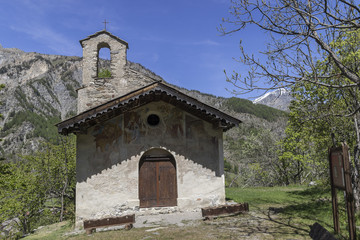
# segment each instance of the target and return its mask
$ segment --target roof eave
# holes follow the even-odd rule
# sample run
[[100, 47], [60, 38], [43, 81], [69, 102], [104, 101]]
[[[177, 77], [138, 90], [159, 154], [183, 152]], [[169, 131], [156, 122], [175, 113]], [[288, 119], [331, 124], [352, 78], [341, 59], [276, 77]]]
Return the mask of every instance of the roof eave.
[[84, 47], [83, 42], [95, 37], [101, 34], [106, 34], [123, 44], [126, 45], [126, 48], [129, 49], [128, 43], [127, 42], [112, 34], [106, 30], [102, 30], [100, 31], [99, 31], [79, 41], [82, 47]]
[[[223, 112], [201, 102], [163, 83], [156, 82], [129, 93], [121, 97], [115, 99], [79, 114], [71, 118], [57, 124], [58, 132], [62, 134], [67, 134], [71, 132], [83, 132], [82, 125], [92, 122], [98, 122], [97, 119], [103, 118], [108, 119], [116, 115], [118, 115], [146, 104], [149, 99], [156, 99], [151, 96], [155, 93], [157, 100], [169, 101], [170, 104], [177, 106], [184, 110], [197, 116], [202, 119], [214, 122], [218, 122], [219, 127], [226, 131], [231, 128], [240, 124], [241, 121]], [[138, 99], [143, 98], [143, 103]], [[126, 108], [129, 104], [129, 109]]]

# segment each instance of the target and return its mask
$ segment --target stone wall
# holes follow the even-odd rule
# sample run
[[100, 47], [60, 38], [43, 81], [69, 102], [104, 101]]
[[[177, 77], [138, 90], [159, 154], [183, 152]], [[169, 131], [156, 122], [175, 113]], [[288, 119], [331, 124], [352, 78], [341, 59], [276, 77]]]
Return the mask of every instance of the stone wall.
[[[214, 128], [212, 124], [206, 122], [167, 103], [161, 102], [153, 102], [88, 129], [87, 134], [77, 134], [77, 179], [76, 218], [77, 228], [81, 228], [83, 220], [125, 215], [130, 213], [143, 214], [147, 211], [139, 208], [138, 184], [139, 170], [139, 163], [142, 156], [152, 151], [166, 151], [174, 157], [176, 163], [177, 189], [178, 193], [177, 206], [173, 208], [177, 211], [193, 211], [203, 207], [225, 203], [222, 139], [222, 130]], [[146, 120], [151, 113], [159, 116], [160, 120], [159, 124], [151, 127]]]
[[[154, 81], [153, 79], [144, 76], [130, 69], [127, 63], [127, 44], [105, 32], [100, 34], [92, 36], [82, 41], [83, 51], [83, 78], [82, 86], [78, 91], [78, 113], [82, 112], [118, 97], [119, 97], [148, 84]], [[110, 66], [111, 72], [111, 77], [107, 78], [98, 78], [98, 70], [99, 50], [104, 47], [109, 48], [111, 60]]]

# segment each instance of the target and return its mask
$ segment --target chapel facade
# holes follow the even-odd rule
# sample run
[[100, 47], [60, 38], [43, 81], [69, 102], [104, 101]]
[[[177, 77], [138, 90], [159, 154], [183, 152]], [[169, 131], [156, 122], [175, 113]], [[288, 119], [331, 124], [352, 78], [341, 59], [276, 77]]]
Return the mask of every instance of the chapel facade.
[[[223, 132], [234, 126], [238, 125], [240, 121], [183, 93], [179, 89], [130, 67], [126, 57], [128, 43], [105, 30], [96, 33], [80, 41], [83, 51], [83, 85], [78, 91], [78, 115], [57, 124], [59, 134], [75, 133], [77, 138], [76, 185], [76, 227], [81, 229], [83, 221], [135, 214], [135, 218], [148, 210], [161, 209], [170, 207], [176, 211], [198, 211], [204, 207], [215, 206], [225, 203], [225, 188], [223, 150]], [[99, 77], [99, 50], [105, 47], [110, 50], [110, 77]]]

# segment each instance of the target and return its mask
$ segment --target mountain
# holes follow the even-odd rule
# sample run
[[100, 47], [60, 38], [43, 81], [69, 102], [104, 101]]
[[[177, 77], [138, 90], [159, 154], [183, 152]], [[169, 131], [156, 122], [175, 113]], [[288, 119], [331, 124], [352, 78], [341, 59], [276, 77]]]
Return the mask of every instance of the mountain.
[[289, 111], [289, 107], [290, 103], [293, 99], [290, 91], [284, 88], [281, 88], [271, 92], [268, 92], [262, 96], [258, 98], [253, 101], [254, 104], [261, 104], [278, 109], [284, 111]]
[[[78, 57], [51, 55], [40, 54], [32, 52], [28, 53], [18, 49], [0, 48], [0, 83], [6, 86], [0, 93], [0, 113], [4, 116], [0, 124], [1, 129], [0, 134], [0, 146], [1, 156], [11, 160], [20, 154], [30, 154], [39, 149], [40, 144], [45, 141], [56, 141], [59, 137], [55, 124], [77, 114], [77, 90], [82, 84], [82, 58]], [[248, 100], [237, 98], [225, 98], [173, 86], [179, 90], [207, 104], [226, 112], [242, 121], [241, 128], [233, 128], [226, 132], [224, 138], [224, 154], [227, 160], [227, 165], [238, 166], [239, 161], [243, 161], [245, 155], [240, 152], [241, 144], [251, 139], [255, 141], [252, 145], [264, 149], [264, 144], [268, 146], [272, 145], [283, 136], [288, 114], [282, 111], [260, 104], [255, 104]], [[150, 77], [159, 80], [164, 80], [159, 76], [137, 63], [127, 62], [131, 69], [141, 75]], [[265, 158], [258, 154], [259, 161]], [[268, 138], [262, 136], [266, 133]], [[246, 164], [240, 166], [247, 168]]]
[[18, 49], [14, 49], [0, 48], [0, 84], [6, 84], [0, 95], [0, 111], [3, 116], [1, 135], [2, 141], [0, 147], [2, 154], [6, 156], [20, 154], [26, 154], [37, 149], [41, 141], [56, 138], [57, 133], [54, 124], [59, 121], [76, 113], [76, 100], [77, 96], [76, 89], [80, 87], [82, 72], [80, 57], [68, 57], [24, 52]]

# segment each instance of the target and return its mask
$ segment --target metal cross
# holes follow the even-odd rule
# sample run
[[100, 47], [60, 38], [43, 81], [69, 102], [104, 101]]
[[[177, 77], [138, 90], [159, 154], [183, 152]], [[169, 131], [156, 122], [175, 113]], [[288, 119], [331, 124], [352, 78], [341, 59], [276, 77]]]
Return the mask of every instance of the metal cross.
[[109, 22], [106, 21], [106, 18], [104, 22], [103, 22], [105, 26], [105, 30], [106, 30], [106, 26]]

